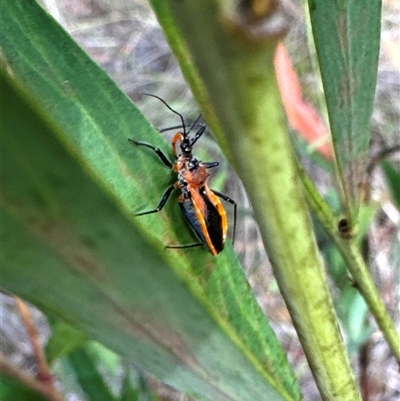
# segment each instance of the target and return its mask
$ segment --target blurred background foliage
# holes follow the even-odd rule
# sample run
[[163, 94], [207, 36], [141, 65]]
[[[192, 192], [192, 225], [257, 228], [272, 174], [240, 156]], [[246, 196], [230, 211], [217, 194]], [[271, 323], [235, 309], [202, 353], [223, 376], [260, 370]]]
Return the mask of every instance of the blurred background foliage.
[[[161, 107], [155, 108], [152, 100], [139, 94], [143, 92], [153, 93], [163, 98], [190, 121], [196, 118], [199, 112], [153, 13], [146, 0], [115, 1], [97, 0], [41, 0], [42, 4], [85, 50], [117, 83], [138, 106], [155, 127], [163, 128], [177, 123], [169, 111]], [[380, 61], [372, 125], [367, 188], [361, 215], [362, 249], [388, 309], [398, 325], [400, 319], [398, 311], [400, 282], [400, 230], [400, 141], [399, 137], [400, 115], [400, 4], [395, 0], [383, 0], [383, 12]], [[42, 343], [46, 345], [53, 331], [47, 350], [54, 374], [67, 400], [190, 400], [187, 396], [178, 393], [151, 376], [136, 369], [102, 346], [89, 340], [66, 325], [45, 317], [36, 308], [30, 308]], [[285, 348], [300, 380], [305, 400], [320, 400], [319, 396], [289, 316], [275, 282], [244, 190], [211, 136], [207, 135], [198, 146], [200, 159], [220, 160], [220, 167], [213, 177], [212, 188], [224, 191], [238, 201], [239, 207], [235, 248], [241, 259], [252, 287], [260, 304]], [[367, 307], [348, 276], [345, 264], [336, 248], [328, 239], [320, 223], [314, 221], [320, 248], [331, 278], [330, 282], [343, 331], [352, 360], [368, 401], [397, 400], [400, 393], [400, 379], [397, 365], [382, 336], [368, 316]], [[284, 0], [285, 6], [292, 19], [291, 28], [285, 41], [302, 86], [303, 97], [321, 113], [323, 120], [327, 121], [322, 87], [305, 2]], [[31, 372], [37, 372], [37, 361], [13, 297], [3, 293], [1, 297], [1, 351], [17, 365]], [[303, 163], [334, 210], [339, 207], [338, 193], [333, 183], [330, 163], [305, 139], [293, 131], [293, 137]], [[42, 399], [21, 389], [20, 400]], [[2, 389], [7, 400], [7, 388], [16, 389], [15, 384], [2, 380]], [[64, 343], [67, 337], [69, 348], [62, 350], [57, 341]]]

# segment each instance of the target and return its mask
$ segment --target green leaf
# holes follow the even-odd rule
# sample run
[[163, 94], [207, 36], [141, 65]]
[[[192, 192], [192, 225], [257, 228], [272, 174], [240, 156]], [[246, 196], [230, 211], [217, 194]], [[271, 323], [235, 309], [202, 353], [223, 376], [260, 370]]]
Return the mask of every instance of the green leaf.
[[398, 210], [400, 210], [400, 173], [394, 166], [390, 161], [384, 160], [382, 163], [382, 167], [384, 172], [394, 201]]
[[12, 377], [1, 374], [0, 377], [0, 395], [2, 401], [48, 401], [48, 398], [41, 394], [27, 387], [22, 383]]
[[90, 354], [94, 361], [101, 371], [108, 375], [112, 376], [116, 376], [119, 374], [121, 362], [121, 357], [115, 353], [111, 350], [100, 343], [91, 341], [87, 346], [87, 350]]
[[369, 0], [365, 1], [351, 0], [309, 0], [309, 7], [313, 32], [324, 88], [334, 146], [347, 216], [351, 227], [356, 224], [360, 199], [359, 190], [364, 178], [366, 167], [370, 137], [370, 120], [372, 112], [377, 76], [380, 36], [381, 0]]
[[180, 390], [211, 400], [252, 400], [264, 397], [290, 400], [300, 398], [297, 382], [281, 347], [256, 301], [230, 245], [216, 258], [201, 249], [165, 250], [165, 244], [183, 244], [193, 241], [173, 197], [162, 213], [136, 218], [133, 213], [157, 204], [165, 187], [174, 180], [155, 155], [128, 143], [127, 138], [132, 137], [154, 144], [169, 154], [168, 147], [158, 133], [108, 77], [88, 58], [51, 18], [32, 1], [19, 0], [2, 4], [2, 26], [1, 85], [4, 117], [1, 121], [1, 147], [3, 168], [1, 172], [2, 230], [2, 286], [67, 322]]
[[324, 256], [326, 260], [329, 271], [334, 281], [340, 292], [335, 302], [335, 306], [346, 336], [346, 342], [350, 353], [355, 354], [373, 332], [372, 326], [368, 322], [367, 317], [368, 311], [368, 307], [364, 299], [358, 290], [354, 286], [348, 274], [347, 267], [337, 247], [333, 244], [324, 249]]
[[87, 343], [89, 339], [88, 336], [69, 324], [59, 319], [50, 318], [52, 334], [46, 346], [47, 363], [52, 364], [57, 359], [67, 355], [74, 350], [80, 348]]
[[68, 359], [75, 373], [75, 375], [80, 386], [86, 395], [88, 401], [115, 401], [116, 397], [112, 393], [110, 389], [99, 372], [92, 358], [85, 348], [80, 348], [69, 354]]
[[151, 390], [145, 377], [141, 372], [135, 372], [128, 367], [126, 369], [122, 387], [121, 396], [120, 401], [155, 401], [159, 399], [153, 396]]
[[354, 290], [352, 294], [348, 294], [349, 298], [346, 303], [348, 308], [348, 319], [346, 323], [348, 328], [349, 338], [349, 346], [350, 352], [356, 352], [365, 341], [371, 336], [375, 328], [368, 323], [368, 307], [364, 299], [360, 293]]

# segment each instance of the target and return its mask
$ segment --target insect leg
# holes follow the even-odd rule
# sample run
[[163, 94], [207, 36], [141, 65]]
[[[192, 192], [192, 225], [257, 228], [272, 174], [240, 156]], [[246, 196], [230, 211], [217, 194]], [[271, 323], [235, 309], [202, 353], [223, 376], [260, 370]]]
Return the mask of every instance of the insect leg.
[[144, 142], [134, 140], [134, 139], [129, 138], [128, 140], [138, 146], [144, 146], [149, 148], [153, 150], [157, 155], [163, 163], [163, 164], [172, 169], [173, 168], [173, 164], [169, 161], [166, 155], [158, 148], [154, 147], [154, 146]]
[[219, 166], [219, 162], [204, 162], [203, 164], [205, 165], [207, 169], [209, 168], [213, 168]]
[[137, 216], [145, 215], [159, 212], [163, 208], [171, 194], [174, 189], [176, 189], [175, 183], [169, 187], [167, 189], [164, 193], [161, 200], [159, 204], [155, 209], [135, 214]]
[[232, 204], [234, 208], [234, 219], [233, 228], [232, 243], [234, 243], [235, 237], [236, 225], [237, 207], [237, 203], [231, 198], [226, 195], [219, 192], [211, 189], [211, 190], [215, 195]]
[[202, 243], [192, 243], [194, 244], [177, 245], [167, 245], [166, 248], [173, 249], [179, 249], [190, 248], [204, 246], [204, 244]]
[[200, 125], [202, 128], [203, 126], [203, 124], [198, 124], [199, 120], [201, 119], [202, 115], [200, 114], [195, 121], [190, 127], [187, 133], [188, 135], [195, 126]]
[[[177, 126], [166, 127], [168, 128], [164, 128], [157, 130], [161, 133], [163, 133], [171, 130], [182, 129], [183, 129], [183, 126], [181, 125], [175, 125]], [[196, 126], [198, 126], [202, 127], [205, 125], [201, 124], [195, 124], [193, 127]], [[192, 127], [192, 125], [191, 127], [190, 130]]]
[[161, 133], [166, 132], [172, 130], [181, 129], [184, 127], [181, 125], [175, 125], [177, 126], [172, 126], [167, 128], [159, 129], [158, 131]]
[[206, 129], [206, 126], [202, 126], [196, 133], [191, 142], [190, 145], [193, 146], [196, 142], [203, 134]]

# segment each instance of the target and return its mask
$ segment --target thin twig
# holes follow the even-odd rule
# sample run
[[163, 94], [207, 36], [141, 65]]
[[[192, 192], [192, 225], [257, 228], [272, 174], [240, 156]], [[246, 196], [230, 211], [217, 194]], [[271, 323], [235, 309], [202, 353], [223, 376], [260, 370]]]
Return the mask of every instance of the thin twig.
[[54, 388], [53, 377], [47, 362], [43, 348], [39, 340], [39, 335], [35, 324], [28, 306], [23, 300], [15, 296], [16, 303], [18, 308], [20, 312], [21, 317], [27, 330], [29, 338], [31, 342], [34, 354], [36, 358], [38, 369], [38, 379], [45, 385]]
[[42, 382], [24, 370], [14, 365], [5, 355], [0, 352], [0, 373], [4, 374], [17, 380], [22, 383], [29, 388], [41, 394], [46, 397], [50, 401], [65, 401], [65, 397], [54, 388], [49, 386]]

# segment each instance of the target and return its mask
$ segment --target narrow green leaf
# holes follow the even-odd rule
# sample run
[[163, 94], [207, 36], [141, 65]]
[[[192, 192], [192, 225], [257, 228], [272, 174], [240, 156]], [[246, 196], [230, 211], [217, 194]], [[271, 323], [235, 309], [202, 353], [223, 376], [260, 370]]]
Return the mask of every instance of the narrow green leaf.
[[[2, 189], [2, 267], [2, 285], [54, 315], [59, 315], [70, 323], [122, 354], [128, 355], [141, 366], [184, 391], [203, 393], [210, 399], [232, 400], [258, 397], [266, 392], [277, 399], [281, 397], [270, 388], [242, 350], [243, 344], [239, 349], [212, 318], [213, 311], [204, 299], [201, 303], [182, 281], [144, 240], [120, 211], [49, 134], [45, 126], [35, 126], [28, 109], [21, 109], [21, 99], [15, 100], [11, 91], [6, 91], [10, 107], [6, 109], [7, 118], [4, 122], [1, 147], [3, 164]], [[247, 333], [242, 314], [248, 310], [247, 318], [260, 317], [251, 323], [265, 332], [265, 322], [248, 289], [243, 274], [238, 269], [234, 277], [229, 270], [229, 264], [215, 269], [213, 280], [207, 280], [208, 292], [216, 291], [224, 281], [224, 293], [214, 295], [215, 306], [222, 312], [228, 308], [242, 333], [249, 335], [254, 328]], [[269, 333], [252, 344], [262, 352], [262, 342], [273, 339]], [[235, 287], [241, 287], [242, 291], [237, 297]], [[11, 125], [19, 125], [17, 129], [10, 130]], [[240, 365], [240, 380], [236, 376]], [[172, 365], [176, 374], [171, 377]], [[210, 371], [205, 378], [203, 371]], [[219, 381], [209, 380], [208, 375]]]
[[1, 121], [1, 145], [3, 168], [1, 173], [3, 286], [61, 318], [180, 390], [212, 400], [251, 400], [269, 397], [276, 399], [299, 399], [298, 385], [284, 353], [256, 301], [230, 245], [216, 258], [201, 249], [165, 250], [165, 243], [183, 244], [193, 241], [173, 197], [161, 214], [136, 218], [133, 213], [157, 204], [165, 187], [174, 180], [155, 155], [128, 143], [129, 136], [152, 143], [170, 154], [168, 147], [157, 132], [116, 86], [34, 2], [19, 0], [2, 5], [4, 27], [2, 31], [1, 84], [4, 117]]
[[43, 395], [36, 392], [15, 379], [11, 377], [1, 374], [0, 377], [0, 397], [1, 401], [48, 401], [48, 398]]
[[348, 319], [346, 323], [348, 328], [349, 338], [349, 346], [350, 352], [356, 352], [360, 347], [373, 333], [374, 329], [368, 322], [368, 307], [365, 300], [359, 292], [353, 290], [353, 294], [349, 294], [349, 299], [344, 300], [348, 310]]
[[59, 319], [50, 318], [52, 334], [46, 346], [47, 363], [52, 364], [57, 359], [68, 354], [74, 350], [83, 347], [89, 340], [88, 336], [69, 324]]
[[394, 201], [398, 210], [400, 210], [400, 173], [394, 166], [390, 161], [384, 160], [382, 163], [382, 167], [384, 172]]
[[148, 383], [145, 377], [142, 373], [138, 372], [133, 372], [131, 368], [127, 367], [125, 373], [121, 394], [120, 401], [154, 401], [158, 400], [152, 393]]
[[112, 376], [116, 376], [119, 374], [121, 362], [121, 357], [117, 354], [111, 350], [100, 343], [92, 341], [86, 347], [87, 351], [89, 352], [92, 357], [94, 361], [101, 371], [108, 375]]
[[78, 383], [86, 395], [88, 401], [115, 401], [116, 397], [112, 393], [110, 389], [99, 372], [92, 358], [85, 348], [80, 348], [69, 354], [68, 359], [75, 373]]
[[380, 38], [381, 0], [369, 0], [365, 1], [351, 0], [309, 0], [309, 7], [313, 32], [324, 88], [333, 140], [347, 217], [352, 227], [356, 224], [360, 199], [359, 190], [364, 179], [370, 138], [370, 119], [372, 113], [377, 74]]
[[139, 401], [139, 393], [140, 391], [137, 385], [136, 374], [135, 376], [129, 367], [127, 367], [125, 371], [122, 387], [120, 399], [120, 401]]
[[334, 281], [340, 292], [335, 301], [335, 307], [342, 324], [346, 337], [347, 348], [351, 354], [356, 353], [373, 332], [373, 328], [368, 322], [368, 307], [364, 299], [358, 290], [354, 287], [350, 277], [347, 271], [347, 267], [336, 246], [332, 244], [323, 251], [327, 266]]

